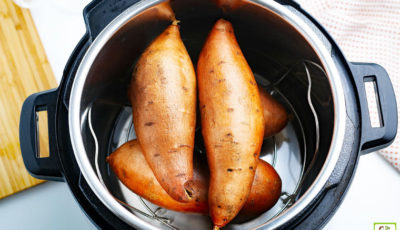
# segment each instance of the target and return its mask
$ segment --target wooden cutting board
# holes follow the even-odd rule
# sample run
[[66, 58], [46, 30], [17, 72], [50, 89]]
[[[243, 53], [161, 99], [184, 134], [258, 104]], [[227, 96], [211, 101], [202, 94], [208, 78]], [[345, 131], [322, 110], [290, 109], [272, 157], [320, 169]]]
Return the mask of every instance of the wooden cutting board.
[[[29, 10], [21, 9], [10, 0], [0, 0], [0, 198], [1, 198], [43, 182], [30, 176], [25, 167], [21, 155], [19, 143], [19, 123], [21, 108], [24, 101], [29, 95], [37, 92], [56, 87], [57, 84], [48, 61], [30, 13]], [[48, 146], [47, 142], [47, 134], [40, 132], [40, 145]], [[44, 118], [39, 125], [39, 130], [46, 130], [46, 123]]]

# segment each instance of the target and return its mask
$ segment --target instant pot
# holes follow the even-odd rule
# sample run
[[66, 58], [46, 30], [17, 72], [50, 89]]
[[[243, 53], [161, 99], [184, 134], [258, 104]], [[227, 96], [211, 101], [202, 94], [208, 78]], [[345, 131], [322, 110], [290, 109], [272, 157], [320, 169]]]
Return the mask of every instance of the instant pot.
[[[67, 183], [75, 198], [89, 218], [101, 229], [211, 229], [211, 223], [208, 217], [190, 214], [184, 214], [158, 208], [137, 196], [124, 187], [112, 172], [105, 160], [106, 156], [129, 139], [135, 138], [128, 92], [132, 69], [136, 61], [149, 43], [169, 25], [173, 14], [180, 20], [181, 35], [195, 66], [202, 46], [208, 33], [219, 18], [224, 18], [232, 22], [240, 46], [255, 75], [258, 84], [266, 89], [287, 108], [290, 119], [285, 129], [275, 136], [264, 141], [261, 157], [271, 163], [282, 178], [282, 197], [272, 209], [258, 217], [243, 223], [233, 222], [225, 229], [316, 229], [322, 227], [339, 207], [354, 174], [359, 156], [388, 146], [395, 138], [398, 120], [395, 96], [391, 82], [385, 70], [377, 64], [349, 62], [323, 27], [297, 4], [293, 1], [286, 0], [171, 0], [168, 4], [160, 0], [94, 0], [85, 8], [83, 13], [87, 31], [76, 47], [66, 65], [60, 86], [56, 89], [34, 94], [27, 98], [22, 108], [20, 124], [20, 143], [25, 166], [34, 177], [49, 180], [63, 181]], [[39, 111], [47, 111], [50, 157], [39, 158], [37, 119]], [[365, 84], [372, 84], [376, 92], [377, 104], [380, 126], [376, 127], [371, 125]], [[197, 129], [196, 154], [204, 154], [199, 133]]]

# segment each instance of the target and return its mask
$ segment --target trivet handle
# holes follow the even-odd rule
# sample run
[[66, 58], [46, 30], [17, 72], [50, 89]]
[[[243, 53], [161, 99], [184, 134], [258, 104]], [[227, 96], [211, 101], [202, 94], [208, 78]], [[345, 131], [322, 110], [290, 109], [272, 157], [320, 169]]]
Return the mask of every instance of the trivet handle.
[[[397, 132], [398, 119], [396, 99], [393, 87], [389, 77], [384, 68], [379, 65], [370, 63], [351, 63], [350, 66], [354, 79], [359, 99], [361, 114], [361, 153], [364, 154], [384, 148], [390, 145], [393, 141]], [[380, 116], [380, 127], [372, 127], [371, 122], [371, 118], [367, 102], [367, 97], [365, 87], [365, 82], [373, 82], [376, 92], [378, 116]]]
[[[27, 98], [24, 103], [21, 111], [20, 122], [20, 146], [25, 166], [32, 176], [41, 179], [60, 181], [62, 181], [63, 177], [60, 170], [57, 148], [56, 127], [56, 107], [58, 90], [56, 89], [40, 92], [32, 95]], [[47, 111], [48, 121], [48, 137], [49, 151], [50, 155], [47, 157], [39, 157], [39, 146], [38, 117], [37, 113], [41, 111]]]

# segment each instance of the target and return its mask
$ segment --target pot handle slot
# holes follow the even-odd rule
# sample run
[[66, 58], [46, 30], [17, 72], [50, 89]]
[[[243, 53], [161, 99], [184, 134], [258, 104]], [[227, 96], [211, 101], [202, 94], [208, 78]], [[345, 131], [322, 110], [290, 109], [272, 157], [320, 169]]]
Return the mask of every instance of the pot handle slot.
[[[32, 95], [27, 98], [24, 103], [21, 111], [19, 132], [21, 152], [25, 166], [31, 175], [37, 178], [41, 179], [59, 181], [63, 180], [57, 156], [56, 121], [56, 107], [58, 90], [56, 89], [40, 92]], [[39, 114], [46, 114], [42, 112], [47, 110], [47, 125], [44, 123], [42, 127], [47, 127], [47, 130], [39, 130], [38, 122]], [[46, 141], [47, 140], [39, 140], [39, 132], [47, 132], [48, 140], [48, 147]], [[43, 154], [43, 149], [48, 153], [46, 156], [41, 155], [41, 150]]]
[[94, 0], [86, 6], [83, 13], [86, 26], [88, 32], [90, 36], [92, 42], [104, 28], [116, 17], [120, 14], [126, 9], [132, 5], [137, 3], [141, 0], [116, 0], [112, 1], [100, 0]]
[[[361, 116], [361, 153], [364, 154], [384, 148], [390, 145], [393, 141], [397, 132], [398, 118], [396, 100], [394, 90], [392, 84], [388, 75], [384, 68], [377, 64], [369, 63], [351, 63], [350, 66], [354, 79], [359, 99]], [[375, 90], [376, 104], [378, 115], [378, 125], [372, 125], [370, 112], [367, 99], [366, 88], [366, 84], [370, 84]]]

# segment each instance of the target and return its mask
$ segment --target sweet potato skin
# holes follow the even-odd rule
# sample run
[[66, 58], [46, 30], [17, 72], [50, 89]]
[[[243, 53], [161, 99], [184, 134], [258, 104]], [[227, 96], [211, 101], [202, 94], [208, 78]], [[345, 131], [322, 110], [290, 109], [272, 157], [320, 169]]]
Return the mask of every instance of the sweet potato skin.
[[184, 212], [201, 213], [206, 214], [208, 209], [207, 198], [208, 181], [207, 176], [201, 166], [197, 166], [199, 169], [194, 172], [193, 181], [197, 191], [202, 191], [198, 195], [196, 199], [189, 202], [180, 202], [169, 196], [159, 183], [145, 158], [138, 141], [136, 140], [132, 140], [123, 145], [107, 157], [107, 162], [110, 164], [111, 168], [123, 184], [135, 193], [154, 204], [172, 210]]
[[196, 121], [196, 78], [193, 65], [180, 36], [178, 25], [170, 25], [165, 31], [154, 40], [141, 56], [132, 74], [130, 90], [130, 100], [132, 104], [133, 121], [136, 134], [146, 159], [160, 184], [170, 196], [179, 201], [186, 202], [194, 198], [191, 183], [193, 175], [193, 164], [192, 160], [193, 154], [195, 125]]
[[274, 135], [278, 133], [286, 126], [288, 119], [287, 113], [284, 107], [275, 99], [264, 89], [260, 87], [259, 86], [259, 91], [262, 104], [263, 108], [263, 113], [265, 121], [265, 125], [264, 138], [267, 138]]
[[256, 169], [264, 133], [264, 123], [263, 110], [256, 82], [252, 72], [236, 40], [231, 23], [220, 18], [214, 26], [207, 38], [199, 57], [197, 68], [199, 93], [199, 104], [201, 112], [202, 130], [210, 171], [209, 204], [211, 217], [215, 226], [223, 227], [235, 217], [243, 206], [249, 194]]
[[276, 204], [279, 199], [281, 194], [282, 184], [281, 178], [272, 166], [263, 160], [259, 160], [252, 186], [251, 191], [247, 199], [245, 204], [235, 220], [235, 221], [240, 222], [246, 221], [256, 217], [270, 209]]
[[[159, 206], [175, 211], [206, 214], [208, 213], [208, 191], [209, 171], [205, 158], [195, 153], [194, 162], [194, 172], [193, 181], [199, 194], [197, 194], [197, 199], [186, 203], [176, 201], [168, 195], [158, 182], [146, 161], [137, 140], [131, 140], [120, 147], [107, 158], [108, 163], [113, 171], [124, 185], [125, 185], [131, 190], [145, 199]], [[263, 160], [259, 160], [254, 179], [248, 199], [237, 217], [239, 221], [247, 220], [257, 216], [268, 210], [275, 204], [279, 197], [281, 192], [281, 179], [272, 166]]]

